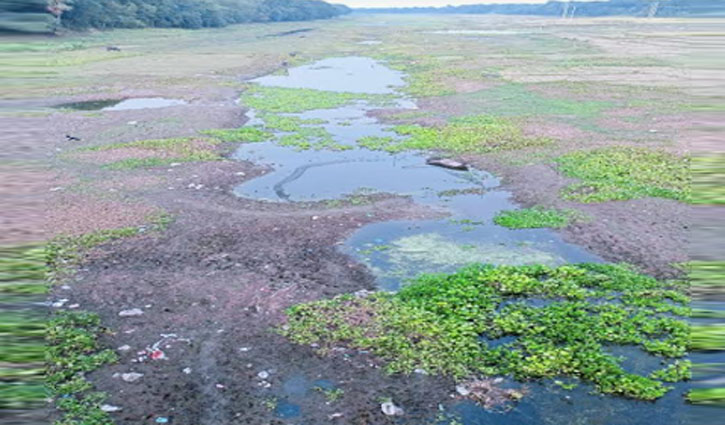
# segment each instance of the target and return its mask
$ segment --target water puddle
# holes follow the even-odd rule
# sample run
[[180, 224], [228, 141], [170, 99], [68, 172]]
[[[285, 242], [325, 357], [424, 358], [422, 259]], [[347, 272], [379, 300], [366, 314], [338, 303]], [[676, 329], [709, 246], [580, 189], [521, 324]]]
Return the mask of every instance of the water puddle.
[[[235, 187], [235, 193], [241, 197], [273, 202], [326, 201], [334, 205], [344, 199], [355, 199], [356, 195], [381, 192], [410, 196], [415, 202], [448, 213], [446, 218], [430, 220], [402, 220], [377, 223], [365, 226], [347, 240], [342, 249], [367, 265], [374, 274], [381, 289], [395, 291], [409, 279], [422, 272], [450, 272], [471, 263], [513, 264], [558, 264], [602, 261], [579, 246], [566, 243], [554, 232], [546, 229], [512, 230], [495, 225], [491, 219], [500, 211], [516, 208], [507, 192], [500, 190], [498, 178], [482, 170], [455, 171], [425, 164], [428, 154], [418, 152], [394, 154], [367, 150], [357, 145], [357, 140], [366, 136], [397, 137], [388, 127], [365, 113], [378, 107], [365, 100], [356, 100], [344, 106], [292, 114], [281, 114], [305, 123], [302, 127], [316, 127], [331, 137], [338, 149], [301, 150], [298, 146], [284, 146], [277, 141], [242, 144], [233, 156], [237, 159], [270, 166], [273, 171]], [[484, 424], [560, 424], [579, 423], [596, 424], [687, 423], [687, 413], [693, 408], [681, 402], [683, 383], [657, 403], [638, 402], [621, 398], [594, 395], [583, 385], [572, 391], [562, 389], [551, 382], [525, 384], [532, 390], [513, 410], [505, 414], [490, 412], [472, 403], [458, 403], [452, 408], [465, 425]], [[350, 57], [325, 59], [313, 64], [290, 69], [288, 75], [271, 75], [254, 80], [258, 85], [388, 95], [404, 84], [403, 75], [369, 58]], [[282, 418], [304, 416], [301, 399], [310, 396], [312, 383], [305, 377], [297, 377], [286, 381], [280, 395], [285, 404], [278, 404], [276, 412]], [[647, 357], [628, 365], [632, 369], [652, 368]], [[251, 110], [249, 126], [261, 125], [260, 112]], [[400, 96], [398, 106], [415, 109], [414, 103]], [[495, 345], [510, 341], [490, 341]]]
[[68, 109], [82, 111], [119, 111], [145, 109], [152, 109], [163, 108], [173, 106], [185, 105], [187, 102], [180, 99], [171, 99], [159, 97], [153, 97], [151, 98], [110, 99], [64, 103], [55, 106], [56, 109]]

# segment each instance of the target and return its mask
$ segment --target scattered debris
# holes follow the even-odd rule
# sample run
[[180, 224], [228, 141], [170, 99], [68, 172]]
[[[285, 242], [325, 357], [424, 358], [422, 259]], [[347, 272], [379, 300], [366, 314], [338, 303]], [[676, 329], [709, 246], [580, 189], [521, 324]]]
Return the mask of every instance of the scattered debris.
[[413, 371], [417, 374], [424, 375], [428, 375], [428, 372], [426, 370], [418, 368]]
[[495, 379], [485, 379], [473, 380], [456, 386], [456, 391], [460, 396], [469, 398], [486, 409], [491, 410], [503, 407], [505, 411], [512, 407], [510, 402], [519, 400], [524, 397], [524, 392], [513, 389], [506, 389], [496, 386], [504, 380], [497, 378]]
[[384, 414], [388, 416], [400, 416], [404, 415], [404, 410], [401, 408], [397, 406], [392, 402], [388, 401], [381, 404], [381, 409]]
[[123, 352], [128, 351], [132, 348], [128, 345], [123, 345], [119, 347], [118, 346], [117, 350]]
[[134, 308], [132, 309], [124, 310], [120, 312], [119, 311], [119, 316], [122, 317], [130, 317], [139, 316], [144, 314], [142, 310], [138, 308]]
[[224, 385], [220, 384], [216, 384], [215, 387], [218, 389], [225, 389], [226, 387]]
[[460, 384], [456, 386], [456, 392], [460, 395], [464, 397], [466, 397], [470, 395], [471, 391], [468, 389], [463, 385]]
[[51, 306], [55, 308], [61, 308], [70, 300], [66, 299], [61, 299], [57, 301], [52, 303]]
[[128, 383], [132, 383], [137, 381], [143, 377], [145, 375], [141, 373], [132, 372], [128, 373], [124, 373], [120, 375], [122, 380]]
[[107, 51], [111, 51], [120, 52], [121, 50], [121, 48], [117, 46], [107, 46], [106, 49]]
[[171, 348], [174, 342], [183, 342], [191, 345], [191, 340], [187, 338], [182, 338], [175, 334], [160, 334], [161, 338], [157, 341], [143, 350], [137, 352], [138, 358], [134, 359], [134, 362], [141, 363], [149, 359], [154, 360], [167, 360], [168, 358], [166, 354], [162, 349], [163, 348], [167, 349]]
[[110, 404], [105, 404], [100, 407], [100, 409], [104, 412], [112, 413], [114, 412], [118, 412], [122, 410], [122, 408], [118, 406], [108, 405]]
[[268, 377], [269, 379], [269, 372], [265, 371], [260, 371], [257, 375], [259, 379], [266, 380]]
[[188, 367], [182, 370], [183, 373], [188, 375], [192, 373], [192, 369]]
[[247, 352], [251, 350], [251, 347], [242, 347], [238, 350], [241, 352]]
[[343, 413], [338, 412], [328, 415], [328, 419], [331, 420], [332, 420], [343, 417], [344, 416]]
[[437, 158], [433, 157], [435, 158], [430, 158], [425, 162], [429, 165], [437, 166], [450, 169], [459, 170], [468, 170], [468, 165], [462, 162], [447, 158]]
[[165, 417], [158, 417], [155, 419], [155, 423], [160, 424], [164, 424], [169, 423], [169, 418]]

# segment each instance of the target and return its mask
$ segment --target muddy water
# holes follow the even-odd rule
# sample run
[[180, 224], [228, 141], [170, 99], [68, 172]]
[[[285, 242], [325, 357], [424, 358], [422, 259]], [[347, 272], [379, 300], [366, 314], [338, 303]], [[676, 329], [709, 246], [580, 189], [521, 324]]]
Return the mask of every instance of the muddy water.
[[[376, 107], [362, 101], [339, 108], [310, 111], [292, 116], [325, 120], [323, 126], [338, 143], [353, 147], [345, 151], [315, 150], [298, 150], [271, 142], [244, 144], [235, 152], [236, 158], [270, 166], [274, 171], [238, 186], [235, 191], [238, 196], [275, 202], [351, 200], [358, 194], [382, 192], [411, 196], [416, 202], [447, 213], [446, 219], [393, 221], [365, 226], [349, 238], [342, 249], [367, 265], [376, 276], [380, 289], [396, 290], [410, 278], [422, 272], [449, 272], [471, 263], [518, 264], [543, 263], [553, 265], [568, 263], [600, 261], [598, 257], [580, 247], [566, 243], [555, 233], [546, 229], [511, 230], [493, 224], [492, 219], [499, 211], [516, 208], [507, 192], [500, 189], [498, 179], [484, 170], [454, 171], [426, 165], [427, 153], [403, 153], [394, 155], [358, 148], [355, 141], [364, 136], [397, 136], [386, 126], [365, 114]], [[491, 412], [471, 403], [459, 403], [449, 407], [466, 425], [483, 424], [679, 424], [692, 423], [694, 408], [683, 403], [681, 397], [687, 385], [681, 384], [656, 404], [590, 394], [592, 389], [582, 385], [574, 391], [566, 391], [550, 382], [525, 384], [528, 396], [508, 413]], [[404, 84], [403, 75], [368, 58], [334, 58], [289, 70], [289, 76], [276, 75], [254, 80], [261, 85], [370, 93], [391, 93]], [[290, 376], [281, 394], [277, 412], [280, 418], [306, 417], [299, 407], [313, 385], [311, 379], [303, 376]], [[628, 349], [621, 353], [634, 356], [626, 366], [636, 370], [660, 366], [654, 358], [639, 350]], [[400, 96], [399, 107], [414, 108], [414, 103]], [[249, 126], [260, 124], [251, 110]]]

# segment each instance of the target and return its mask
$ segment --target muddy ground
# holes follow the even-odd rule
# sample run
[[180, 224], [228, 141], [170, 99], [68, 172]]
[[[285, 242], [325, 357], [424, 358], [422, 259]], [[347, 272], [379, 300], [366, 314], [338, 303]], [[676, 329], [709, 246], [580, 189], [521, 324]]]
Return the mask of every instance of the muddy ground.
[[[37, 182], [27, 194], [15, 192], [17, 208], [4, 216], [6, 244], [46, 240], [59, 233], [84, 233], [101, 229], [143, 225], [152, 211], [166, 211], [175, 217], [168, 229], [106, 244], [90, 253], [68, 285], [54, 289], [51, 298], [69, 298], [68, 305], [99, 313], [110, 334], [103, 336], [103, 344], [119, 350], [120, 361], [89, 376], [98, 389], [110, 395], [109, 402], [124, 409], [113, 416], [118, 424], [152, 423], [158, 417], [170, 417], [171, 423], [195, 425], [287, 423], [274, 398], [294, 399], [304, 412], [294, 423], [378, 424], [392, 421], [380, 411], [380, 400], [389, 397], [406, 410], [407, 423], [424, 423], [455, 391], [452, 381], [418, 374], [408, 377], [387, 375], [364, 353], [319, 358], [311, 348], [292, 345], [273, 330], [283, 325], [283, 309], [297, 303], [375, 287], [370, 271], [336, 249], [349, 235], [363, 224], [393, 219], [431, 217], [439, 213], [416, 205], [409, 199], [392, 196], [373, 197], [361, 205], [269, 204], [236, 198], [231, 188], [266, 171], [258, 166], [229, 160], [132, 171], [101, 172], [97, 165], [70, 160], [62, 155], [76, 147], [147, 139], [187, 136], [204, 129], [237, 127], [244, 122], [244, 109], [236, 103], [243, 79], [277, 69], [288, 52], [342, 31], [338, 28], [328, 34], [310, 35], [313, 40], [295, 40], [273, 52], [259, 53], [259, 62], [234, 63], [235, 57], [221, 58], [216, 71], [213, 63], [195, 63], [181, 77], [172, 62], [182, 55], [177, 49], [157, 75], [137, 76], [140, 71], [90, 65], [88, 86], [79, 86], [77, 95], [43, 89], [35, 99], [3, 101], [3, 107], [27, 111], [1, 117], [0, 126], [13, 122], [12, 156], [27, 165], [15, 174], [20, 180]], [[671, 277], [677, 273], [671, 265], [687, 259], [688, 207], [666, 199], [639, 200], [576, 206], [594, 219], [562, 229], [564, 236], [608, 260], [633, 263], [647, 273]], [[549, 164], [512, 165], [511, 157], [465, 157], [473, 164], [504, 177], [504, 186], [521, 205], [574, 206], [559, 199], [558, 193], [568, 182]], [[179, 97], [190, 104], [161, 109], [102, 113], [55, 111], [35, 114], [31, 109], [65, 102], [140, 95]], [[307, 387], [289, 384], [302, 376], [311, 381], [328, 380], [345, 393], [334, 403]], [[139, 352], [162, 338], [162, 334], [175, 334], [163, 348], [166, 359], [138, 361]], [[360, 27], [344, 41], [353, 43], [382, 36], [374, 28]], [[485, 87], [485, 82], [455, 83], [463, 93]], [[118, 375], [132, 371], [145, 375], [131, 384]], [[143, 316], [119, 317], [120, 310], [142, 308]], [[322, 56], [327, 45], [309, 47], [308, 58]], [[559, 132], [560, 139], [578, 138], [558, 127], [540, 132]], [[45, 217], [26, 214], [42, 204], [48, 213]], [[331, 51], [335, 54], [362, 53], [348, 46]], [[157, 86], [166, 71], [174, 78], [167, 86]], [[194, 82], [194, 72], [206, 73], [204, 78]], [[672, 149], [681, 149], [682, 138], [677, 138]], [[386, 34], [391, 43], [404, 36]], [[597, 143], [605, 146], [609, 142], [600, 136]], [[66, 134], [82, 140], [67, 141]]]

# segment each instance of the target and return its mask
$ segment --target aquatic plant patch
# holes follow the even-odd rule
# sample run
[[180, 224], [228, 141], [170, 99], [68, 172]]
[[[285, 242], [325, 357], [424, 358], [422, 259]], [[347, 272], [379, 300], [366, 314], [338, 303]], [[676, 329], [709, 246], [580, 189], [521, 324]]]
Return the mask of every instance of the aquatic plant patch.
[[[663, 396], [670, 389], [664, 382], [688, 378], [689, 363], [681, 362], [649, 377], [626, 371], [619, 358], [608, 353], [606, 348], [615, 345], [638, 345], [649, 354], [666, 358], [680, 358], [686, 354], [690, 341], [690, 328], [685, 318], [689, 313], [689, 299], [682, 293], [683, 283], [661, 282], [620, 265], [580, 264], [557, 267], [537, 266], [502, 266], [478, 265], [465, 268], [456, 273], [423, 275], [396, 294], [378, 292], [366, 297], [347, 295], [295, 306], [288, 310], [288, 323], [281, 332], [295, 342], [301, 344], [315, 344], [321, 354], [331, 353], [333, 347], [345, 346], [351, 349], [369, 350], [387, 362], [388, 372], [412, 373], [417, 368], [429, 373], [450, 375], [459, 380], [480, 375], [511, 375], [520, 380], [568, 377], [590, 383], [600, 392], [645, 400], [653, 400]], [[509, 341], [498, 345], [489, 343], [505, 337]]]
[[513, 229], [538, 228], [560, 228], [565, 227], [572, 221], [579, 218], [584, 218], [582, 214], [575, 210], [549, 209], [540, 206], [536, 206], [531, 208], [503, 211], [497, 214], [494, 218], [494, 223], [498, 225]]
[[381, 106], [388, 104], [393, 100], [391, 95], [340, 92], [295, 88], [272, 87], [253, 85], [241, 95], [241, 100], [244, 105], [262, 112], [283, 113], [298, 113], [311, 110], [337, 108], [356, 101], [364, 101]]
[[460, 153], [470, 152], [479, 153], [521, 149], [536, 146], [543, 146], [552, 143], [551, 139], [535, 137], [527, 137], [515, 123], [508, 119], [483, 115], [477, 115], [453, 119], [447, 125], [440, 127], [425, 127], [418, 125], [400, 125], [392, 128], [400, 137], [370, 137], [359, 139], [358, 144], [363, 147], [373, 150], [380, 150], [393, 153], [411, 150], [439, 150]]
[[647, 197], [658, 197], [679, 200], [688, 200], [690, 192], [690, 175], [688, 158], [678, 156], [661, 151], [643, 148], [621, 147], [613, 147], [596, 150], [574, 152], [557, 158], [559, 170], [568, 177], [580, 179], [580, 183], [573, 184], [564, 189], [563, 198], [587, 203], [617, 200], [626, 200]]

